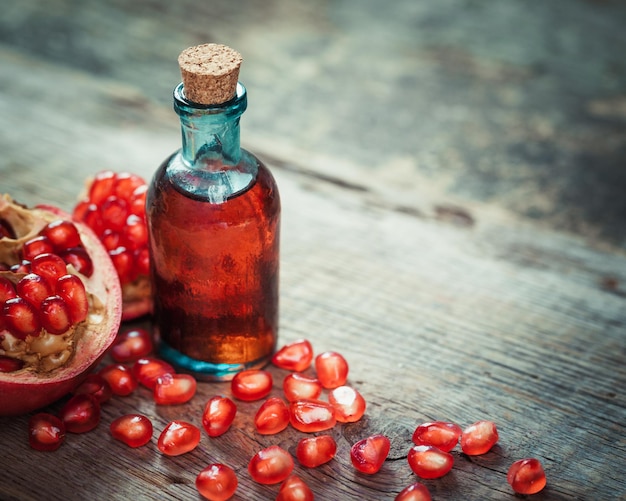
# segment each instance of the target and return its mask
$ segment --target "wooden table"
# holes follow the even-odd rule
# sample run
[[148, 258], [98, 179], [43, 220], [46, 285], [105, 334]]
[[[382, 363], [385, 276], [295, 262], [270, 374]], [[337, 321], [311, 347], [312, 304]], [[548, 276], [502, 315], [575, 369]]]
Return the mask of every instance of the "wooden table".
[[[515, 499], [505, 479], [508, 468], [517, 458], [536, 457], [543, 463], [549, 483], [536, 500], [626, 500], [626, 368], [626, 175], [624, 170], [626, 79], [623, 66], [624, 38], [617, 36], [626, 12], [622, 4], [575, 1], [528, 10], [522, 1], [484, 7], [459, 1], [428, 7], [403, 0], [382, 14], [374, 1], [299, 5], [283, 0], [237, 8], [223, 0], [189, 15], [194, 2], [133, 2], [127, 7], [99, 1], [58, 1], [45, 12], [36, 0], [4, 4], [0, 44], [0, 190], [27, 204], [47, 202], [71, 209], [85, 177], [101, 169], [130, 170], [149, 178], [160, 162], [179, 145], [178, 121], [171, 108], [171, 90], [178, 81], [175, 57], [184, 47], [207, 40], [229, 43], [245, 55], [242, 79], [249, 89], [250, 108], [242, 120], [243, 144], [264, 158], [277, 178], [283, 202], [280, 345], [303, 337], [312, 341], [315, 351], [339, 350], [350, 363], [349, 383], [363, 394], [369, 405], [362, 421], [330, 430], [339, 445], [335, 460], [316, 469], [295, 468], [320, 500], [388, 500], [417, 479], [406, 460], [414, 427], [428, 420], [450, 420], [464, 426], [482, 418], [496, 421], [501, 439], [490, 453], [471, 458], [454, 449], [455, 468], [442, 479], [424, 481], [436, 500]], [[245, 468], [254, 452], [275, 443], [292, 452], [303, 434], [291, 428], [275, 436], [259, 436], [251, 420], [260, 403], [241, 403], [233, 429], [217, 440], [204, 435], [199, 448], [181, 457], [164, 457], [156, 447], [157, 435], [171, 419], [181, 418], [198, 423], [205, 401], [214, 394], [230, 394], [228, 383], [202, 383], [194, 400], [182, 406], [155, 406], [146, 389], [104, 405], [101, 425], [91, 433], [70, 436], [55, 453], [39, 453], [27, 447], [26, 416], [0, 419], [1, 500], [78, 499], [197, 499], [195, 475], [210, 462], [225, 462], [236, 470], [241, 484], [234, 500], [274, 499], [278, 487], [255, 484]], [[351, 444], [373, 433], [386, 433], [393, 446], [381, 471], [372, 477], [356, 473], [348, 458]], [[117, 415], [142, 412], [153, 420], [156, 437], [144, 448], [131, 449], [112, 439], [107, 426]], [[272, 395], [280, 395], [284, 371], [270, 366], [275, 381]]]

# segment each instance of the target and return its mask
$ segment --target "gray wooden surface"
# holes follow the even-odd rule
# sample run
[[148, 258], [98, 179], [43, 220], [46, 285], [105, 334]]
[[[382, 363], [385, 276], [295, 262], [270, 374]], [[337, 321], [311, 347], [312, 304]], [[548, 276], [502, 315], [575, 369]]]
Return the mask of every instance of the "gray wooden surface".
[[[281, 283], [281, 343], [307, 336], [317, 350], [342, 351], [351, 365], [350, 381], [368, 400], [367, 416], [360, 423], [333, 429], [340, 448], [334, 462], [314, 470], [297, 469], [320, 499], [389, 499], [416, 478], [405, 463], [412, 431], [422, 420], [447, 419], [466, 425], [482, 417], [494, 420], [500, 428], [501, 443], [488, 455], [471, 459], [455, 451], [455, 469], [443, 479], [426, 481], [435, 499], [515, 499], [505, 479], [509, 464], [525, 456], [539, 457], [547, 471], [548, 485], [534, 500], [625, 499], [626, 271], [626, 68], [624, 64], [626, 5], [617, 1], [489, 2], [454, 1], [381, 3], [373, 1], [301, 2], [125, 2], [0, 0], [0, 189], [27, 203], [50, 202], [70, 210], [85, 177], [101, 169], [132, 170], [149, 178], [160, 162], [179, 145], [178, 121], [171, 108], [171, 90], [179, 81], [175, 57], [186, 46], [207, 41], [227, 42], [245, 55], [242, 79], [249, 89], [249, 108], [242, 121], [242, 143], [265, 159], [277, 178], [283, 200]], [[291, 429], [275, 437], [260, 437], [251, 426], [256, 405], [241, 403], [235, 429], [221, 441], [203, 437], [200, 449], [179, 458], [162, 458], [154, 442], [141, 450], [129, 450], [110, 438], [107, 424], [120, 414], [138, 410], [150, 416], [159, 432], [172, 418], [198, 419], [205, 400], [216, 393], [229, 393], [227, 385], [202, 384], [194, 401], [182, 407], [155, 407], [143, 391], [105, 406], [102, 423], [94, 433], [71, 436], [55, 454], [36, 453], [26, 446], [26, 417], [0, 420], [1, 499], [198, 499], [193, 483], [198, 470], [213, 460], [226, 461], [237, 470], [241, 484], [236, 499], [274, 499], [277, 488], [258, 486], [247, 476], [246, 462], [259, 447], [277, 442], [292, 451], [301, 434]], [[350, 444], [375, 431], [387, 433], [393, 442], [390, 457], [379, 474], [369, 478], [355, 473], [347, 456]], [[278, 396], [283, 372], [273, 369]]]

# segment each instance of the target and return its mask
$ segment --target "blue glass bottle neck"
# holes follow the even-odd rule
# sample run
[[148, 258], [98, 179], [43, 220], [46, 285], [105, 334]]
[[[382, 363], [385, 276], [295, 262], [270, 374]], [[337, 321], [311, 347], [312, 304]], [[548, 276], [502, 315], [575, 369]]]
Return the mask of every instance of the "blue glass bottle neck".
[[216, 164], [227, 166], [237, 165], [241, 157], [239, 120], [247, 106], [247, 94], [244, 86], [238, 82], [235, 96], [230, 100], [224, 103], [216, 105], [205, 105], [192, 102], [185, 99], [183, 83], [174, 89], [174, 109], [180, 118], [182, 133], [182, 160], [191, 167], [202, 168]]

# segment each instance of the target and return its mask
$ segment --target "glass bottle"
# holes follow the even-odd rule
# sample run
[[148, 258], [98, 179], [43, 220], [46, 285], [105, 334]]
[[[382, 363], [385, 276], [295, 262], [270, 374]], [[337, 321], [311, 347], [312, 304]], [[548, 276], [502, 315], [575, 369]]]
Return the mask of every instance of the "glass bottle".
[[181, 370], [194, 373], [199, 379], [220, 380], [231, 379], [239, 370], [262, 367], [269, 361], [276, 346], [278, 326], [278, 294], [280, 201], [277, 186], [270, 172], [260, 160], [240, 146], [240, 117], [247, 107], [246, 89], [236, 80], [235, 96], [225, 102], [210, 105], [192, 102], [185, 95], [185, 82], [179, 84], [174, 91], [174, 108], [180, 119], [182, 131], [182, 148], [167, 159], [155, 173], [147, 194], [147, 210], [151, 257], [151, 276], [154, 293], [154, 322], [160, 355]]

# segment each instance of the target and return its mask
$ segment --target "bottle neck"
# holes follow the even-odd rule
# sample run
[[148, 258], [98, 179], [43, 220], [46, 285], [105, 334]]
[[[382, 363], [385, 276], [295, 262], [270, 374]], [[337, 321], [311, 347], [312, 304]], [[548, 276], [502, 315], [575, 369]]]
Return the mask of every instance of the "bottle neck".
[[220, 170], [225, 167], [237, 165], [241, 158], [239, 118], [247, 108], [247, 96], [245, 87], [238, 82], [235, 96], [230, 100], [224, 103], [215, 105], [205, 105], [192, 102], [185, 99], [183, 83], [180, 83], [174, 91], [174, 109], [180, 118], [182, 133], [182, 160], [190, 167], [195, 169]]

